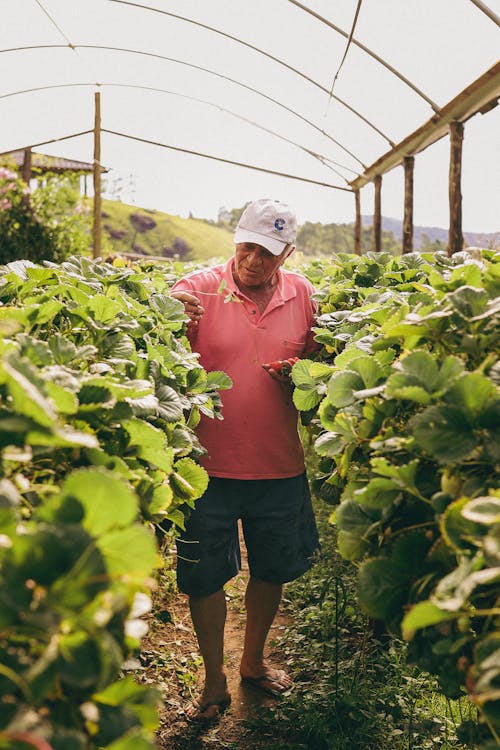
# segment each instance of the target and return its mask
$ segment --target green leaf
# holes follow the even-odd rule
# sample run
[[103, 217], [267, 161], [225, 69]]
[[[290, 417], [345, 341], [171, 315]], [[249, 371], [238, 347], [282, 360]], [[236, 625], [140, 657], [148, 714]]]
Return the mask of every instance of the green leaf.
[[411, 640], [415, 632], [420, 629], [431, 626], [450, 619], [455, 615], [441, 609], [430, 601], [426, 600], [413, 605], [410, 610], [405, 616], [402, 622], [403, 639], [407, 640]]
[[317, 438], [314, 444], [314, 448], [316, 453], [321, 456], [334, 456], [341, 452], [345, 446], [345, 442], [341, 436], [333, 432], [325, 432]]
[[388, 621], [403, 615], [403, 605], [406, 601], [408, 584], [406, 580], [400, 576], [399, 572], [388, 558], [377, 558], [364, 561], [359, 568], [357, 589], [360, 603], [365, 610], [371, 617]]
[[174, 422], [182, 420], [183, 414], [183, 405], [181, 399], [176, 391], [166, 384], [160, 382], [156, 384], [155, 391], [155, 395], [158, 401], [157, 410], [158, 415], [168, 422]]
[[139, 457], [153, 464], [167, 472], [171, 472], [173, 456], [173, 449], [168, 447], [165, 434], [157, 428], [139, 419], [124, 420], [121, 425], [129, 435], [129, 450], [133, 448], [133, 453]]
[[496, 524], [500, 522], [500, 498], [491, 496], [491, 497], [486, 496], [484, 497], [478, 497], [466, 503], [463, 507], [461, 511], [464, 518], [470, 521], [486, 525]]
[[82, 524], [87, 531], [94, 536], [98, 536], [114, 528], [127, 526], [136, 518], [138, 511], [138, 503], [135, 494], [123, 481], [101, 469], [88, 468], [75, 471], [66, 479], [61, 490], [63, 500], [70, 499], [76, 500], [83, 506], [85, 514]]
[[463, 410], [455, 406], [431, 406], [410, 419], [409, 428], [419, 446], [427, 452], [440, 463], [445, 464], [458, 462], [468, 457], [477, 446], [477, 439], [468, 423], [466, 416]]
[[160, 563], [153, 534], [146, 527], [135, 524], [124, 529], [111, 531], [98, 539], [96, 544], [105, 559], [107, 568], [111, 576], [119, 576], [127, 574], [143, 580], [144, 577], [150, 575], [153, 569], [158, 567]]
[[471, 550], [480, 546], [482, 538], [485, 533], [485, 527], [481, 524], [475, 522], [464, 517], [462, 512], [464, 508], [469, 502], [469, 498], [462, 497], [457, 500], [449, 504], [440, 518], [440, 529], [443, 537], [448, 546], [458, 552]]
[[207, 378], [206, 382], [207, 386], [207, 390], [225, 390], [229, 389], [233, 387], [233, 383], [230, 377], [225, 373], [221, 371], [211, 371], [207, 373]]
[[491, 380], [481, 373], [476, 372], [466, 374], [455, 383], [445, 396], [445, 400], [449, 403], [458, 407], [464, 411], [471, 419], [475, 419], [480, 413], [486, 409], [496, 400], [498, 400], [498, 392]]
[[101, 294], [96, 294], [88, 300], [88, 307], [92, 312], [95, 320], [102, 323], [106, 323], [114, 320], [119, 313], [123, 311], [122, 305], [115, 301]]
[[51, 403], [42, 392], [37, 384], [39, 380], [37, 372], [28, 361], [20, 360], [13, 356], [2, 362], [3, 376], [0, 369], [0, 381], [5, 382], [12, 399], [14, 409], [17, 413], [31, 418], [41, 425], [47, 427], [52, 427], [56, 422], [57, 416]]
[[355, 491], [354, 496], [356, 502], [366, 507], [382, 510], [389, 507], [397, 499], [401, 496], [401, 489], [397, 487], [392, 479], [380, 478], [371, 479], [366, 486]]
[[179, 459], [175, 462], [174, 467], [175, 472], [172, 477], [174, 481], [171, 483], [175, 494], [181, 499], [185, 501], [192, 501], [197, 499], [203, 495], [207, 488], [209, 479], [208, 475], [204, 468], [188, 457]]
[[351, 561], [356, 561], [362, 559], [368, 550], [370, 545], [367, 541], [354, 534], [342, 530], [338, 532], [337, 539], [337, 545], [340, 555], [345, 559]]
[[339, 408], [352, 404], [355, 400], [354, 392], [363, 389], [364, 383], [360, 375], [356, 372], [349, 370], [333, 374], [328, 384], [328, 399], [333, 405]]

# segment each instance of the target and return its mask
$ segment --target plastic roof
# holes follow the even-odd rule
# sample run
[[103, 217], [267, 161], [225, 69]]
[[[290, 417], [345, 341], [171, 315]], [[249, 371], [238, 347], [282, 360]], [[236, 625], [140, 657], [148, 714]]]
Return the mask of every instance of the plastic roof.
[[[93, 90], [100, 83], [104, 129], [342, 187], [497, 62], [500, 34], [493, 16], [500, 13], [500, 0], [150, 0], [141, 4], [122, 0], [0, 0], [0, 153], [93, 128]], [[235, 198], [226, 205], [239, 205], [244, 191], [257, 193], [291, 191], [297, 203], [299, 185], [151, 146], [146, 153], [139, 143], [103, 133], [102, 163], [135, 174], [142, 169], [162, 193], [168, 192], [175, 207], [172, 182], [194, 207], [222, 184]], [[64, 142], [38, 150], [90, 161], [92, 157], [92, 136]], [[352, 196], [301, 184], [299, 189], [322, 200], [348, 201], [353, 211]], [[498, 111], [474, 118], [490, 119], [488, 134], [479, 130], [479, 143], [498, 134]], [[357, 43], [373, 51], [422, 92], [420, 94], [386, 68]], [[358, 9], [354, 34], [330, 95], [335, 74], [338, 71]], [[219, 206], [229, 193], [220, 189]], [[169, 189], [160, 176], [169, 173]], [[170, 200], [164, 195], [163, 207], [166, 211]]]

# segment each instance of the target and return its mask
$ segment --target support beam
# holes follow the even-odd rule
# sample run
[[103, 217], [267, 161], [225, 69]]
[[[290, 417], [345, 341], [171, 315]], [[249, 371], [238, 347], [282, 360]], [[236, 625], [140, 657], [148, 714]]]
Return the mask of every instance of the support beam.
[[448, 135], [450, 123], [454, 121], [464, 122], [479, 112], [486, 112], [497, 105], [500, 94], [500, 62], [498, 62], [472, 83], [441, 109], [439, 114], [435, 115], [371, 165], [365, 169], [362, 175], [356, 178], [349, 183], [353, 190], [361, 188], [373, 180], [374, 176], [378, 174], [384, 174], [403, 163], [404, 157], [416, 155], [443, 137]]
[[450, 217], [448, 249], [448, 254], [451, 255], [462, 250], [463, 246], [462, 219], [462, 205], [461, 182], [462, 160], [462, 148], [464, 128], [462, 123], [454, 121], [450, 125], [450, 156], [449, 179], [449, 195]]
[[24, 159], [22, 169], [22, 179], [29, 185], [30, 180], [32, 175], [32, 153], [31, 148], [26, 148], [24, 151]]
[[100, 92], [95, 92], [94, 98], [95, 102], [94, 142], [94, 155], [93, 176], [94, 198], [93, 223], [93, 257], [97, 258], [101, 257], [101, 174], [101, 122], [100, 99]]
[[381, 199], [382, 175], [376, 175], [374, 179], [375, 193], [373, 224], [373, 248], [374, 252], [381, 252]]
[[404, 162], [404, 182], [405, 186], [404, 203], [403, 235], [402, 242], [402, 250], [403, 254], [413, 252], [413, 187], [414, 165], [414, 157], [405, 157]]
[[361, 255], [361, 214], [360, 195], [360, 191], [356, 190], [354, 193], [355, 197], [355, 216], [354, 239], [354, 251], [356, 255]]

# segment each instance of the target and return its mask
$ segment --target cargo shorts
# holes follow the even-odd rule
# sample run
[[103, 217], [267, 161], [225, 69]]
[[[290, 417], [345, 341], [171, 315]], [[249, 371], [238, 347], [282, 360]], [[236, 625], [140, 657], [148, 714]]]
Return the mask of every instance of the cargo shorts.
[[241, 555], [238, 533], [238, 520], [241, 519], [251, 577], [266, 582], [280, 584], [296, 579], [310, 568], [319, 549], [319, 542], [306, 473], [295, 477], [278, 479], [245, 480], [211, 477], [206, 493], [198, 500], [186, 525], [186, 529], [177, 540], [177, 583], [180, 591], [193, 597], [204, 597], [216, 592], [241, 570]]

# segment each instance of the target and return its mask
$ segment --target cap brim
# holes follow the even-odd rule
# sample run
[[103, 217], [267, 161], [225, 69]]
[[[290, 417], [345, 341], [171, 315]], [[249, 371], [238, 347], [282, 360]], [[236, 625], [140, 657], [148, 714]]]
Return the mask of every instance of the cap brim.
[[243, 243], [253, 243], [262, 246], [272, 254], [276, 256], [280, 255], [289, 243], [283, 242], [259, 233], [241, 228], [237, 228], [234, 235], [234, 241], [236, 244]]

